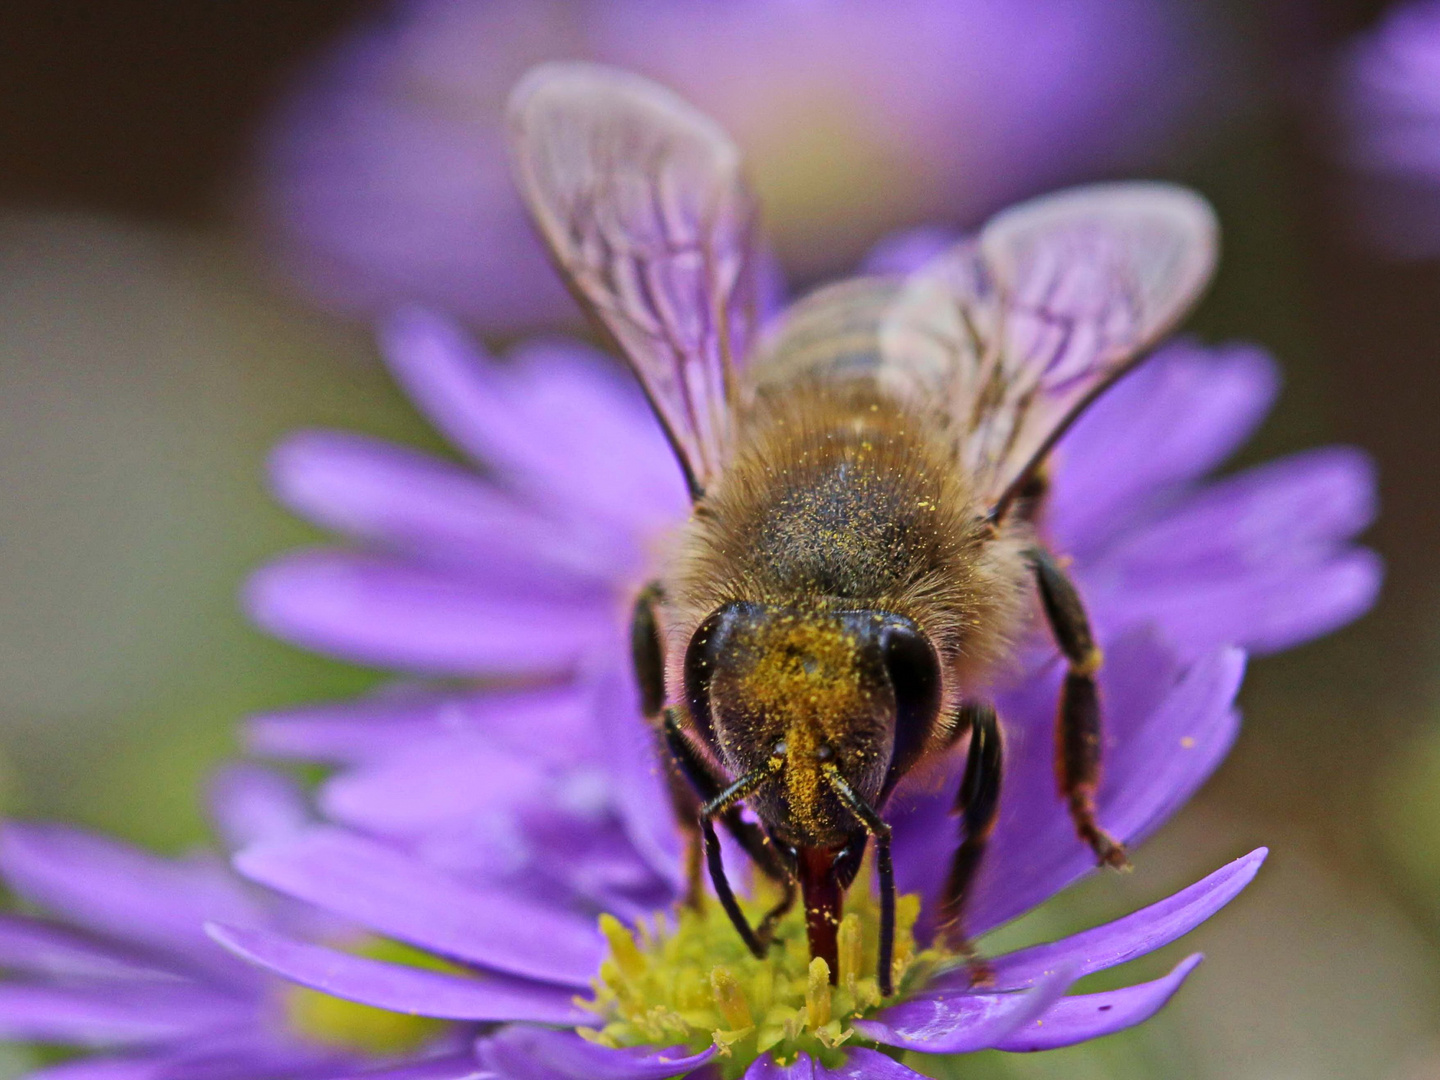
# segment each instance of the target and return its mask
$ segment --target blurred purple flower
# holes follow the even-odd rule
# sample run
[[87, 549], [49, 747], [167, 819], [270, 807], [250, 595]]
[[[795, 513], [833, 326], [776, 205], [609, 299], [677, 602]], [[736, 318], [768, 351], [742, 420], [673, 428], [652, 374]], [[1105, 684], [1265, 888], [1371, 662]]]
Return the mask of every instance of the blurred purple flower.
[[[373, 1013], [304, 991], [239, 962], [206, 937], [204, 925], [215, 920], [243, 923], [300, 938], [353, 938], [334, 917], [253, 888], [234, 877], [223, 861], [207, 854], [170, 861], [70, 827], [11, 823], [0, 830], [0, 871], [12, 893], [46, 915], [0, 914], [0, 1037], [80, 1050], [85, 1056], [30, 1074], [32, 1080], [330, 1080], [353, 1076], [457, 1078], [467, 1074], [474, 1027]], [[255, 767], [237, 767], [220, 774], [214, 804], [221, 831], [236, 846], [302, 833], [307, 816], [298, 791], [279, 778]], [[346, 1046], [335, 1020], [369, 1028]], [[563, 1019], [567, 1004], [552, 1003], [550, 1019]]]
[[1341, 125], [1342, 153], [1359, 178], [1352, 190], [1365, 234], [1381, 248], [1399, 257], [1431, 258], [1440, 253], [1440, 1], [1416, 0], [1389, 10], [1379, 25], [1353, 42], [1341, 56], [1337, 72], [1336, 103]]
[[540, 59], [593, 58], [642, 72], [670, 85], [727, 126], [747, 154], [778, 250], [788, 268], [804, 277], [847, 266], [882, 231], [929, 217], [965, 224], [1020, 197], [1077, 177], [1098, 175], [1153, 159], [1156, 145], [1211, 87], [1202, 31], [1182, 4], [1144, 0], [751, 0], [657, 4], [650, 0], [412, 0], [352, 30], [303, 75], [262, 136], [257, 205], [281, 264], [321, 303], [367, 314], [407, 301], [431, 304], [474, 320], [483, 330], [515, 330], [575, 315], [548, 265], [510, 183], [501, 125], [502, 102], [519, 75]]
[[[361, 550], [322, 549], [288, 557], [257, 573], [246, 594], [252, 615], [275, 634], [330, 655], [422, 675], [548, 677], [545, 688], [498, 691], [403, 685], [359, 701], [260, 718], [250, 734], [260, 752], [344, 766], [320, 789], [321, 808], [338, 824], [245, 851], [237, 864], [247, 876], [382, 934], [505, 978], [576, 991], [591, 983], [605, 950], [595, 913], [633, 921], [670, 909], [682, 884], [679, 842], [622, 652], [630, 599], [687, 502], [677, 472], [638, 390], [583, 345], [528, 345], [503, 364], [480, 353], [445, 322], [412, 310], [390, 322], [384, 348], [398, 378], [435, 424], [486, 472], [337, 432], [299, 434], [274, 456], [275, 487], [292, 509], [360, 541]], [[1059, 445], [1045, 526], [1084, 590], [1109, 661], [1101, 675], [1110, 750], [1100, 797], [1102, 819], [1128, 843], [1141, 840], [1184, 803], [1225, 756], [1239, 722], [1233, 704], [1244, 662], [1236, 644], [1267, 652], [1325, 633], [1367, 609], [1381, 578], [1376, 558], [1350, 541], [1373, 517], [1373, 477], [1364, 456], [1341, 448], [1312, 451], [1217, 481], [1204, 481], [1262, 419], [1277, 389], [1275, 367], [1257, 349], [1173, 345], [1104, 397]], [[1146, 1019], [1174, 992], [1198, 958], [1186, 959], [1165, 979], [1099, 995], [1064, 995], [1074, 978], [1149, 952], [1187, 932], [1239, 891], [1259, 866], [1258, 852], [1155, 907], [1077, 937], [997, 959], [997, 987], [980, 991], [954, 970], [854, 1026], [864, 1041], [947, 1055], [987, 1047], [1042, 1049], [1092, 1038]], [[1000, 822], [971, 907], [971, 928], [982, 933], [1036, 906], [1092, 868], [1052, 785], [1049, 734], [1060, 671], [1051, 647], [1036, 641], [999, 705], [1012, 736]], [[677, 1048], [609, 1050], [570, 1033], [513, 1025], [479, 1042], [481, 1064], [507, 1077], [668, 1076], [708, 1060]], [[270, 930], [231, 925], [215, 932], [230, 948], [281, 975], [371, 1004], [395, 976]], [[890, 810], [902, 889], [933, 899], [949, 853], [952, 774], [903, 787]], [[860, 1047], [837, 1073], [805, 1058], [791, 1075], [762, 1055], [747, 1075], [913, 1076], [890, 1057]], [[914, 237], [888, 245], [875, 261], [899, 270], [927, 246]], [[427, 1016], [453, 987], [415, 988], [402, 1007]]]

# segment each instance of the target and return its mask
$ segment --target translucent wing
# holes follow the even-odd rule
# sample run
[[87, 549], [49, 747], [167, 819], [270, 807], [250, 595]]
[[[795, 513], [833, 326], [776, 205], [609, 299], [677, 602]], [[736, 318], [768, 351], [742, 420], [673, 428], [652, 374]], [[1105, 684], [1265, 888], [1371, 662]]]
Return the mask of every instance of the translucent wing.
[[1171, 184], [1139, 182], [1082, 187], [1017, 206], [993, 218], [975, 240], [962, 243], [916, 273], [903, 289], [882, 330], [882, 351], [899, 368], [947, 375], [931, 385], [944, 398], [961, 461], [998, 513], [1003, 511], [1019, 487], [1080, 411], [1180, 320], [1198, 298], [1212, 274], [1218, 250], [1218, 229], [1212, 209], [1199, 195]]
[[519, 189], [567, 282], [626, 356], [643, 385], [697, 496], [722, 466], [727, 452], [735, 366], [744, 356], [754, 331], [757, 263], [755, 202], [742, 177], [739, 151], [717, 125], [670, 92], [638, 76], [588, 63], [546, 64], [531, 71], [511, 94], [508, 113], [514, 169]]

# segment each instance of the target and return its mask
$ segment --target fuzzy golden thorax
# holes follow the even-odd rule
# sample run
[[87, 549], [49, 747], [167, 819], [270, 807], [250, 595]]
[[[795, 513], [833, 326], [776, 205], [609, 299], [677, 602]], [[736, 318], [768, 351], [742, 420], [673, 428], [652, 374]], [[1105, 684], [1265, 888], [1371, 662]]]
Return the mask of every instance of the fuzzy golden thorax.
[[947, 714], [965, 691], [980, 688], [1028, 612], [1023, 526], [993, 527], [959, 469], [943, 429], [866, 386], [805, 383], [763, 400], [740, 419], [736, 456], [689, 521], [666, 580], [670, 696], [681, 699], [686, 682], [686, 655], [706, 620], [725, 605], [751, 605], [743, 633], [712, 654], [706, 685], [711, 707], [698, 732], [732, 775], [739, 775], [780, 742], [786, 743], [787, 769], [782, 786], [791, 805], [821, 806], [812, 792], [822, 779], [806, 760], [826, 741], [837, 755], [848, 747], [855, 756], [841, 770], [871, 794], [889, 764], [895, 703], [890, 687], [853, 615], [892, 616], [914, 623], [933, 646], [942, 675], [939, 716], [926, 738], [933, 745], [944, 741]]

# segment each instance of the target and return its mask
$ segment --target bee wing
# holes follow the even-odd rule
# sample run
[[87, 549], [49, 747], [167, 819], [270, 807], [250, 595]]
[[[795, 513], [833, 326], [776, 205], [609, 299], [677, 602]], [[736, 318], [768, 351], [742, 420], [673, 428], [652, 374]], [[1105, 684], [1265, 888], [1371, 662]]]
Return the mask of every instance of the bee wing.
[[720, 469], [727, 454], [735, 367], [743, 359], [754, 333], [757, 286], [756, 203], [742, 176], [740, 152], [719, 126], [666, 89], [635, 75], [592, 64], [555, 62], [530, 71], [508, 101], [508, 124], [517, 185], [569, 286], [628, 359], [665, 429], [695, 496]]
[[949, 370], [948, 407], [962, 465], [977, 478], [983, 494], [999, 514], [1078, 413], [1183, 318], [1210, 280], [1218, 252], [1218, 227], [1210, 205], [1190, 190], [1163, 183], [1133, 182], [1082, 187], [1031, 201], [996, 215], [974, 240], [964, 242], [915, 273], [889, 315], [882, 336], [884, 350], [913, 369]]

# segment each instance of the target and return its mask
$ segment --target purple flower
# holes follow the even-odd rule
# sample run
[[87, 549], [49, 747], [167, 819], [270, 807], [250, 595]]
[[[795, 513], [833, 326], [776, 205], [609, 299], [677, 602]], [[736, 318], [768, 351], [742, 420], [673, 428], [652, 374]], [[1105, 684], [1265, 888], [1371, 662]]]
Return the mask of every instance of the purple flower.
[[[300, 983], [356, 1000], [429, 1015], [443, 1010], [450, 995], [499, 993], [519, 980], [582, 994], [601, 971], [601, 1011], [582, 1026], [597, 1029], [618, 1015], [602, 1007], [629, 984], [646, 985], [646, 970], [621, 970], [634, 943], [615, 923], [597, 932], [594, 915], [613, 912], [632, 925], [653, 920], [678, 897], [681, 859], [662, 782], [624, 682], [602, 676], [593, 683], [601, 713], [597, 729], [575, 752], [589, 757], [591, 783], [577, 786], [580, 772], [548, 755], [528, 799], [478, 790], [515, 783], [517, 733], [529, 730], [532, 744], [561, 741], [514, 697], [486, 712], [481, 698], [408, 698], [360, 715], [310, 714], [261, 722], [259, 741], [292, 754], [354, 762], [324, 793], [332, 812], [374, 836], [329, 826], [247, 849], [236, 860], [241, 872], [273, 889], [330, 909], [349, 921], [485, 973], [484, 981], [455, 974], [398, 992], [413, 976], [399, 967], [382, 968], [263, 929], [222, 925], [215, 936], [242, 956]], [[925, 1053], [951, 1054], [992, 1047], [1026, 1051], [1067, 1045], [1139, 1023], [1166, 1002], [1200, 959], [1191, 955], [1161, 979], [1112, 992], [1065, 995], [1074, 979], [1154, 951], [1184, 934], [1235, 896], [1258, 870], [1263, 850], [1240, 859], [1177, 895], [1107, 926], [996, 958], [994, 987], [973, 988], [963, 965], [904, 986], [905, 1000], [854, 1023], [848, 1045], [828, 1046], [844, 1030], [804, 1029], [785, 1046], [822, 1054], [835, 1076], [915, 1075], [861, 1042]], [[1226, 753], [1239, 721], [1232, 704], [1244, 663], [1236, 649], [1220, 648], [1189, 664], [1142, 631], [1112, 645], [1105, 686], [1114, 748], [1100, 802], [1107, 819], [1128, 840], [1140, 840], [1188, 798]], [[1007, 768], [1008, 799], [973, 907], [972, 926], [981, 933], [1036, 905], [1092, 868], [1052, 790], [1049, 739], [1020, 736]], [[477, 1043], [481, 1063], [508, 1077], [669, 1076], [711, 1057], [712, 1017], [702, 1012], [695, 1030], [680, 1028], [650, 1051], [604, 1048], [567, 1031], [529, 1025], [504, 1027]], [[903, 889], [930, 898], [939, 890], [953, 832], [945, 796], [921, 784], [898, 799], [892, 816]], [[721, 919], [694, 976], [721, 962], [736, 971], [752, 1020], [786, 1007], [745, 984], [739, 940]], [[1016, 732], [1042, 731], [1053, 707], [1054, 681], [1044, 677], [1001, 699]], [[464, 836], [465, 822], [503, 820], [513, 841], [509, 847]], [[747, 1075], [762, 1076], [774, 1063], [763, 1053]], [[755, 1054], [753, 1031], [730, 1049]], [[913, 929], [922, 945], [930, 935], [923, 918]], [[576, 786], [589, 787], [589, 798], [565, 797]]]
[[373, 313], [403, 302], [423, 302], [470, 317], [489, 330], [514, 330], [574, 315], [513, 192], [502, 144], [501, 105], [518, 76], [538, 60], [586, 56], [656, 76], [721, 121], [744, 148], [786, 266], [806, 276], [847, 266], [883, 230], [928, 217], [970, 221], [1017, 198], [1073, 178], [1113, 170], [1143, 158], [1209, 86], [1201, 41], [1182, 5], [1131, 0], [927, 0], [790, 3], [784, 0], [655, 4], [649, 0], [497, 0], [489, 3], [413, 0], [354, 29], [319, 59], [283, 105], [262, 139], [257, 207], [284, 266], [315, 298], [343, 310]]
[[[751, 1076], [910, 1076], [898, 1052], [951, 1054], [990, 1047], [1025, 1050], [1067, 1045], [1141, 1022], [1165, 1003], [1199, 960], [1193, 956], [1157, 981], [1099, 994], [1066, 994], [1074, 979], [1150, 952], [1193, 928], [1244, 888], [1264, 855], [1256, 851], [1166, 901], [1076, 937], [996, 958], [994, 986], [972, 986], [967, 969], [933, 956], [930, 915], [955, 829], [947, 813], [957, 774], [916, 778], [899, 791], [890, 811], [901, 889], [921, 899], [905, 922], [912, 962], [899, 1002], [882, 1009], [859, 982], [843, 992], [805, 983], [803, 968], [748, 975], [733, 932], [704, 938], [706, 922], [666, 916], [683, 885], [679, 841], [622, 653], [624, 619], [651, 557], [687, 504], [672, 461], [637, 391], [581, 345], [530, 346], [502, 364], [479, 353], [444, 322], [412, 310], [390, 322], [384, 348], [399, 379], [438, 427], [488, 473], [348, 435], [309, 432], [284, 443], [274, 458], [277, 491], [297, 512], [359, 540], [359, 547], [290, 555], [257, 574], [246, 595], [252, 614], [277, 635], [332, 655], [418, 675], [542, 680], [507, 691], [403, 684], [360, 701], [258, 719], [251, 731], [260, 752], [342, 766], [318, 795], [333, 824], [243, 851], [236, 865], [253, 880], [470, 970], [419, 981], [404, 967], [360, 960], [261, 926], [217, 925], [216, 938], [270, 971], [348, 999], [426, 1015], [456, 1015], [448, 1001], [467, 992], [481, 1021], [484, 995], [591, 991], [590, 1038], [546, 1024], [508, 1024], [478, 1040], [479, 1064], [503, 1076], [657, 1078], [696, 1069]], [[1257, 425], [1277, 390], [1274, 366], [1257, 349], [1175, 344], [1108, 393], [1059, 445], [1045, 527], [1084, 590], [1108, 659], [1101, 676], [1110, 746], [1099, 802], [1102, 820], [1127, 843], [1140, 841], [1183, 804], [1221, 761], [1235, 735], [1243, 653], [1284, 648], [1343, 624], [1371, 604], [1381, 575], [1375, 556], [1350, 542], [1373, 516], [1373, 479], [1366, 459], [1344, 448], [1313, 451], [1212, 482], [1204, 479]], [[997, 701], [1011, 735], [1000, 821], [968, 917], [980, 934], [1039, 904], [1092, 868], [1053, 787], [1049, 729], [1061, 671], [1048, 644], [1026, 644], [1019, 675]], [[704, 1008], [683, 1009], [656, 986], [701, 986]], [[865, 896], [851, 896], [861, 919], [855, 949], [863, 949]]]
[[[293, 936], [353, 942], [357, 935], [337, 919], [240, 882], [221, 859], [207, 853], [170, 861], [70, 827], [11, 823], [0, 830], [0, 869], [10, 890], [44, 915], [0, 914], [0, 1037], [83, 1050], [88, 1055], [32, 1074], [34, 1080], [338, 1080], [346, 1076], [459, 1078], [470, 1059], [468, 1026], [359, 1008], [288, 984], [238, 961], [205, 936], [207, 921], [236, 922]], [[234, 845], [275, 839], [304, 829], [307, 811], [291, 784], [255, 767], [235, 767], [220, 775], [213, 800], [220, 829]], [[378, 950], [383, 956], [414, 954], [389, 943]]]
[[1428, 258], [1440, 253], [1440, 4], [1432, 0], [1412, 0], [1389, 11], [1379, 25], [1353, 42], [1341, 56], [1337, 69], [1336, 102], [1341, 128], [1342, 154], [1359, 176], [1354, 191], [1359, 217], [1370, 239], [1394, 256]]

